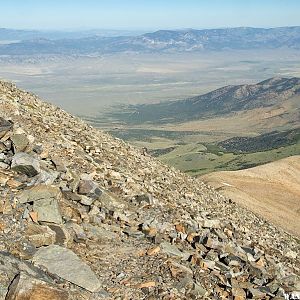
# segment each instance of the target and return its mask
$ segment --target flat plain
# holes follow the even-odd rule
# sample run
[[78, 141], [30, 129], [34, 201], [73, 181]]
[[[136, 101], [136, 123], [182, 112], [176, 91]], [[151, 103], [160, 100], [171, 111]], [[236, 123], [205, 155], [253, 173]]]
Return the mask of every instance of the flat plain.
[[119, 109], [123, 105], [157, 103], [163, 101], [179, 100], [202, 94], [227, 85], [250, 84], [275, 76], [300, 77], [300, 52], [292, 49], [278, 49], [274, 50], [238, 50], [190, 53], [148, 54], [127, 53], [97, 56], [67, 56], [0, 57], [0, 77], [14, 81], [22, 88], [33, 92], [71, 113], [82, 117], [95, 126], [122, 138], [139, 147], [146, 147], [163, 161], [192, 175], [200, 175], [217, 170], [235, 170], [261, 164], [300, 153], [299, 144], [264, 152], [243, 154], [224, 153], [213, 144], [236, 136], [255, 136], [275, 129], [286, 130], [288, 121], [285, 112], [292, 109], [297, 111], [299, 104], [299, 98], [287, 102], [275, 110], [262, 109], [239, 113], [225, 117], [221, 116], [213, 119], [191, 121], [179, 124], [144, 124], [137, 126], [128, 126], [107, 117], [106, 113]]
[[123, 104], [154, 103], [162, 101], [183, 99], [193, 96], [202, 94], [226, 85], [247, 84], [254, 83], [275, 76], [300, 76], [300, 70], [299, 51], [291, 49], [277, 49], [275, 50], [243, 50], [218, 51], [212, 52], [147, 54], [125, 53], [93, 57], [81, 56], [72, 57], [62, 56], [40, 56], [28, 57], [12, 56], [0, 58], [0, 78], [15, 81], [20, 87], [31, 91], [51, 102], [76, 115], [87, 116], [101, 116], [104, 110], [112, 110], [114, 105]]

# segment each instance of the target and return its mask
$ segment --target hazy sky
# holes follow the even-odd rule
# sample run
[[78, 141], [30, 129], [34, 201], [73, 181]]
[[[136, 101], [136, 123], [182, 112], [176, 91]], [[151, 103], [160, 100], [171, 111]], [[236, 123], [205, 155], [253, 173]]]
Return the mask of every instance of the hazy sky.
[[129, 29], [190, 28], [232, 27], [239, 26], [268, 27], [295, 25], [300, 25], [300, 0], [0, 0], [0, 27], [17, 28], [58, 29], [84, 29], [93, 28], [116, 29]]

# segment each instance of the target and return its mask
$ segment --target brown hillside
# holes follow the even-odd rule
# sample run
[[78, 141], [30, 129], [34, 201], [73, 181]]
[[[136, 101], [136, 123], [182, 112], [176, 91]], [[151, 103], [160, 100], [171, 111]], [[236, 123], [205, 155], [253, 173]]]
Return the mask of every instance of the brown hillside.
[[284, 229], [296, 235], [300, 236], [300, 156], [294, 156], [264, 165], [245, 170], [217, 172], [205, 175], [201, 177], [204, 181], [217, 189], [223, 194], [229, 197], [236, 202], [258, 214], [270, 221], [280, 226]]

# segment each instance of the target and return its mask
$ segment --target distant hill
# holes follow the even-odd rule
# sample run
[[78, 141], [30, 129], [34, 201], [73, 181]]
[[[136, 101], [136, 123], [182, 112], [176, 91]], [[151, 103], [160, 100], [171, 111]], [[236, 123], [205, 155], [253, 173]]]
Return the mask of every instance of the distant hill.
[[264, 165], [249, 169], [237, 171], [229, 171], [217, 172], [205, 175], [200, 178], [205, 182], [209, 184], [234, 201], [283, 228], [299, 236], [300, 230], [300, 156], [298, 155]]
[[242, 27], [238, 28], [212, 29], [202, 30], [189, 29], [187, 30], [161, 30], [136, 36], [128, 36], [128, 32], [120, 32], [120, 36], [116, 36], [116, 32], [106, 32], [106, 37], [96, 31], [60, 34], [51, 32], [47, 34], [38, 32], [15, 31], [10, 32], [4, 29], [0, 30], [0, 40], [10, 38], [14, 39], [29, 40], [7, 45], [0, 46], [0, 55], [34, 55], [38, 53], [49, 54], [64, 54], [68, 55], [77, 54], [99, 54], [125, 52], [141, 52], [145, 53], [158, 52], [175, 52], [214, 51], [218, 51], [230, 49], [268, 49], [287, 48], [300, 49], [300, 26], [292, 27], [270, 28], [271, 29]]
[[300, 94], [300, 78], [272, 78], [256, 84], [246, 85], [226, 86], [206, 94], [183, 100], [177, 101], [163, 102], [158, 104], [136, 105], [128, 107], [127, 111], [123, 109], [118, 113], [113, 113], [112, 116], [127, 123], [135, 124], [148, 122], [153, 123], [162, 123], [183, 122], [200, 119], [209, 118], [231, 114], [235, 112], [246, 111], [262, 108], [271, 107], [282, 103], [286, 100], [292, 97]]
[[218, 147], [219, 146], [226, 151], [236, 153], [249, 153], [265, 151], [299, 143], [300, 143], [300, 128], [295, 128], [297, 129], [288, 130], [280, 132], [276, 131], [268, 132], [270, 133], [265, 133], [255, 137], [235, 137], [218, 143]]

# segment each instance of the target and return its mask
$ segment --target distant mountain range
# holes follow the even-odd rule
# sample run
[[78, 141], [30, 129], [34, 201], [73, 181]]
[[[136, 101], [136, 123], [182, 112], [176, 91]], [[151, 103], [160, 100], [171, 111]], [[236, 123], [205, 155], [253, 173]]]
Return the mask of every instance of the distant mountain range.
[[144, 53], [159, 52], [179, 52], [210, 51], [219, 51], [229, 49], [266, 49], [287, 48], [300, 49], [300, 26], [294, 27], [286, 27], [266, 29], [262, 28], [250, 28], [246, 27], [219, 29], [197, 30], [192, 29], [184, 30], [162, 30], [135, 36], [125, 36], [125, 32], [122, 36], [113, 36], [114, 34], [107, 32], [108, 37], [103, 37], [103, 33], [101, 34], [92, 31], [88, 32], [70, 33], [49, 32], [48, 34], [43, 34], [33, 31], [10, 31], [6, 29], [0, 29], [0, 40], [23, 40], [18, 42], [0, 46], [0, 55], [29, 55], [44, 54], [81, 55], [104, 54], [123, 52], [140, 52]]
[[280, 105], [286, 100], [296, 95], [300, 95], [300, 78], [272, 78], [256, 84], [245, 85], [226, 86], [203, 95], [194, 97], [184, 100], [164, 102], [156, 104], [132, 105], [127, 107], [127, 110], [122, 107], [122, 111], [112, 113], [113, 117], [126, 123], [131, 124], [137, 124], [149, 122], [152, 123], [166, 123], [183, 122], [195, 120], [204, 119], [231, 114], [238, 112], [252, 110], [260, 108], [273, 107]]
[[3, 41], [9, 42], [10, 41], [19, 41], [32, 40], [47, 39], [51, 40], [68, 39], [77, 39], [89, 37], [94, 36], [101, 37], [108, 36], [135, 36], [144, 33], [145, 31], [116, 30], [95, 29], [91, 30], [76, 30], [78, 31], [71, 30], [67, 31], [49, 30], [20, 30], [16, 29], [0, 28], [0, 42]]

